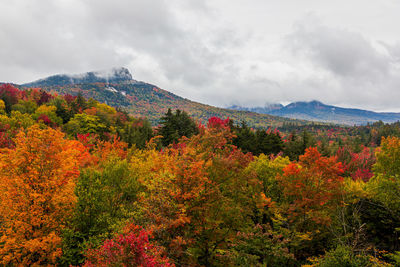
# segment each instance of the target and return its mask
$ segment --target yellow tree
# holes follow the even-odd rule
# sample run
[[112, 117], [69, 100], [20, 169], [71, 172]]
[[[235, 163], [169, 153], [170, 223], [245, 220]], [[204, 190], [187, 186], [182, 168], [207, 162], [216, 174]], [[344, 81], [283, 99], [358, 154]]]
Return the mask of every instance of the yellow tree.
[[42, 130], [37, 124], [27, 129], [26, 134], [23, 130], [15, 137], [15, 149], [1, 149], [0, 158], [0, 263], [16, 265], [46, 265], [55, 264], [58, 257], [62, 254], [60, 233], [76, 201], [74, 193], [75, 181], [79, 174], [79, 164], [86, 148], [78, 141], [65, 140], [62, 132], [50, 128]]

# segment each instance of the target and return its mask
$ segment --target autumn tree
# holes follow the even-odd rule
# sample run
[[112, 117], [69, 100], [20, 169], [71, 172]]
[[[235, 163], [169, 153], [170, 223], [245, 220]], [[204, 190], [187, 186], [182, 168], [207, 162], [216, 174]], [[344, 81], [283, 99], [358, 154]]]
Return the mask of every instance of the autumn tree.
[[369, 148], [363, 147], [360, 153], [356, 153], [352, 151], [349, 146], [345, 146], [338, 149], [336, 154], [338, 161], [343, 163], [344, 177], [350, 177], [355, 180], [360, 179], [366, 182], [373, 176], [372, 170], [372, 166], [376, 160], [374, 155]]
[[8, 114], [11, 110], [12, 105], [16, 104], [18, 101], [20, 94], [21, 96], [21, 91], [15, 87], [9, 84], [4, 84], [0, 85], [0, 99], [4, 101], [5, 105], [5, 109]]
[[327, 229], [332, 223], [332, 218], [333, 214], [342, 203], [343, 187], [342, 168], [342, 164], [337, 162], [335, 157], [322, 157], [316, 148], [307, 148], [305, 154], [300, 157], [298, 162], [293, 162], [285, 167], [283, 174], [278, 176], [278, 180], [280, 185], [283, 190], [284, 200], [280, 206], [283, 213], [287, 218], [287, 222], [290, 226], [290, 230], [294, 233], [298, 232], [302, 234], [302, 240], [292, 248], [297, 259], [301, 260], [313, 255], [323, 252], [325, 245], [332, 237]]
[[337, 162], [335, 157], [322, 157], [316, 148], [307, 148], [305, 154], [301, 156], [298, 163], [292, 163], [285, 167], [283, 175], [279, 176], [279, 181], [283, 189], [283, 193], [289, 202], [289, 215], [292, 220], [300, 222], [303, 226], [311, 221], [324, 224], [330, 222], [329, 214], [329, 210], [332, 205], [337, 205], [342, 193], [342, 187], [343, 179], [340, 175], [343, 173], [342, 164]]
[[63, 236], [64, 240], [63, 247], [64, 254], [60, 262], [66, 265], [78, 265], [83, 263], [83, 255], [88, 246], [96, 247], [108, 238], [112, 238], [114, 233], [124, 226], [128, 220], [132, 219], [134, 212], [137, 208], [136, 202], [139, 191], [139, 186], [135, 172], [130, 171], [127, 161], [112, 155], [109, 159], [94, 168], [88, 168], [82, 171], [78, 180], [75, 192], [77, 197], [77, 202], [68, 228], [64, 231]]
[[101, 123], [100, 119], [96, 116], [95, 115], [81, 114], [75, 114], [75, 116], [71, 119], [70, 119], [68, 123], [64, 125], [64, 128], [67, 133], [73, 136], [75, 136], [78, 134], [94, 133], [98, 134], [102, 136], [104, 133], [108, 131], [107, 127], [105, 124]]
[[[141, 172], [146, 164], [148, 171], [141, 175], [147, 193], [143, 203], [145, 219], [154, 231], [154, 236], [159, 243], [167, 248], [168, 255], [180, 265], [199, 265], [209, 266], [217, 263], [223, 250], [227, 250], [229, 242], [235, 238], [236, 231], [247, 224], [249, 210], [247, 201], [252, 198], [249, 188], [253, 178], [242, 174], [244, 169], [252, 159], [251, 155], [243, 153], [235, 147], [229, 144], [232, 134], [227, 126], [227, 120], [212, 118], [209, 122], [208, 129], [201, 128], [200, 133], [189, 139], [184, 138], [178, 143], [160, 153], [154, 151], [147, 155], [133, 160], [134, 168]], [[253, 197], [262, 199], [261, 194]], [[146, 159], [144, 163], [140, 158]]]
[[106, 240], [102, 246], [96, 249], [90, 249], [87, 253], [87, 259], [84, 266], [88, 267], [97, 266], [131, 266], [154, 267], [170, 267], [175, 266], [171, 261], [162, 255], [163, 249], [150, 241], [151, 233], [135, 225], [129, 225], [123, 234], [121, 234], [112, 239]]
[[59, 131], [50, 128], [42, 130], [36, 125], [31, 127], [25, 132], [21, 131], [14, 140], [15, 144], [15, 149], [2, 149], [0, 156], [0, 246], [1, 264], [26, 265], [34, 264], [39, 265], [55, 264], [57, 258], [62, 254], [60, 233], [73, 209], [76, 199], [74, 195], [75, 181], [79, 174], [79, 164], [81, 156], [85, 148], [78, 142], [64, 139], [64, 134]]

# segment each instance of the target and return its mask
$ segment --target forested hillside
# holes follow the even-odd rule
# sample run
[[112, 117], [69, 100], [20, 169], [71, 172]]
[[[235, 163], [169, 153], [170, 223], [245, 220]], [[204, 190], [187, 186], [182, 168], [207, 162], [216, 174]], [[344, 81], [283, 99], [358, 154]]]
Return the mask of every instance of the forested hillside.
[[360, 127], [333, 127], [325, 125], [307, 125], [286, 124], [287, 133], [271, 127], [255, 129], [230, 118], [210, 117], [205, 125], [198, 123], [186, 112], [172, 108], [159, 117], [160, 126], [153, 128], [146, 118], [136, 118], [118, 109], [81, 95], [52, 94], [40, 89], [22, 90], [4, 83], [0, 88], [0, 264], [7, 266], [55, 265], [62, 266], [400, 266], [400, 225], [400, 125], [379, 123]]
[[92, 72], [76, 75], [56, 75], [30, 83], [22, 84], [21, 88], [32, 88], [39, 87], [51, 93], [78, 95], [79, 93], [87, 98], [91, 98], [114, 107], [122, 108], [132, 115], [145, 117], [154, 125], [158, 125], [160, 117], [167, 112], [168, 108], [184, 110], [190, 115], [201, 122], [205, 124], [209, 118], [215, 116], [231, 118], [236, 121], [244, 121], [253, 127], [276, 127], [288, 122], [298, 125], [310, 124], [310, 122], [273, 116], [265, 114], [260, 114], [253, 112], [224, 109], [211, 106], [192, 101], [178, 96], [151, 84], [134, 80], [128, 70], [124, 68], [119, 68], [101, 72]]

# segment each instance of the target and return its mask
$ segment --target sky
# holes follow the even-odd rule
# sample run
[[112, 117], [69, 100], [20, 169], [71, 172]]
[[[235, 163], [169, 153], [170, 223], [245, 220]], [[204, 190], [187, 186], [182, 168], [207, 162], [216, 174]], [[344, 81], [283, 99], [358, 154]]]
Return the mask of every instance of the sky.
[[77, 73], [108, 69], [114, 67], [127, 67], [135, 79], [147, 82], [191, 100], [222, 107], [237, 105], [250, 107], [263, 106], [272, 103], [318, 100], [328, 104], [382, 111], [400, 111], [400, 0], [338, 0], [334, 1], [312, 0], [108, 0], [0, 0], [0, 81], [6, 82], [23, 83], [59, 73]]

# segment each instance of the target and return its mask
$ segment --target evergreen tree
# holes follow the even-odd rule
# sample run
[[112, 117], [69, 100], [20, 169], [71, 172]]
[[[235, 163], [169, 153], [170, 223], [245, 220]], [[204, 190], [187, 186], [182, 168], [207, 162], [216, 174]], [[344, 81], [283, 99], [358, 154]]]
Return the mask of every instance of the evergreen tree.
[[164, 117], [161, 118], [161, 127], [158, 133], [163, 136], [162, 141], [163, 146], [167, 146], [172, 143], [177, 143], [179, 139], [183, 136], [190, 137], [193, 135], [198, 134], [198, 128], [196, 124], [192, 118], [184, 111], [177, 109], [174, 115], [171, 110], [172, 109], [168, 109], [168, 110]]

